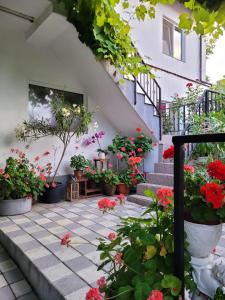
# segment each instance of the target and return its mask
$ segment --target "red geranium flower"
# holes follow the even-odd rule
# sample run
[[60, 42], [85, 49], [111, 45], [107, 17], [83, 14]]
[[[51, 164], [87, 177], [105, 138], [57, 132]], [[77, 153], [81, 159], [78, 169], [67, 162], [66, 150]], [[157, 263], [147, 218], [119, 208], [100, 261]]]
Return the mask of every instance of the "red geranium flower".
[[190, 82], [186, 84], [186, 88], [187, 87], [189, 88], [193, 86], [193, 83]]
[[89, 288], [91, 289], [87, 292], [86, 296], [86, 300], [103, 300], [103, 296], [101, 294], [99, 290], [99, 288]]
[[98, 206], [101, 211], [102, 209], [104, 213], [106, 211], [112, 209], [117, 205], [117, 202], [113, 200], [111, 202], [111, 200], [107, 198], [103, 198], [98, 201]]
[[157, 197], [158, 198], [160, 203], [163, 207], [167, 207], [167, 206], [173, 202], [171, 201], [173, 200], [169, 199], [173, 197], [173, 192], [171, 188], [162, 188], [158, 189], [156, 193]]
[[188, 172], [194, 173], [195, 172], [195, 168], [192, 166], [188, 165], [184, 165], [184, 170]]
[[44, 182], [46, 181], [46, 177], [45, 177], [44, 173], [40, 173], [40, 180]]
[[130, 141], [134, 141], [136, 139], [133, 137], [129, 137], [128, 140]]
[[174, 146], [173, 145], [171, 146], [164, 151], [163, 154], [163, 158], [166, 159], [173, 158], [174, 156]]
[[122, 260], [123, 253], [121, 252], [119, 252], [115, 255], [114, 260], [115, 258], [115, 262], [117, 265], [121, 265], [123, 261]]
[[138, 148], [137, 151], [138, 152], [143, 152], [143, 149], [142, 148]]
[[3, 176], [5, 180], [9, 179], [10, 175], [7, 173], [6, 172]]
[[33, 159], [36, 161], [40, 160], [40, 156], [37, 156]]
[[140, 164], [142, 160], [142, 158], [140, 157], [135, 157], [133, 156], [128, 159], [128, 163], [132, 166], [137, 165], [135, 164]]
[[214, 161], [208, 164], [207, 171], [210, 176], [220, 180], [223, 181], [225, 180], [225, 164], [223, 164], [223, 162], [219, 160], [215, 160], [217, 161]]
[[137, 129], [136, 127], [136, 132], [141, 133], [142, 131], [142, 129], [138, 127]]
[[125, 153], [126, 149], [125, 147], [121, 147], [120, 149], [123, 153], [124, 151]]
[[4, 173], [4, 169], [0, 168], [0, 174], [3, 174]]
[[71, 233], [66, 233], [68, 234], [65, 234], [61, 240], [61, 245], [66, 245], [68, 247], [71, 242], [71, 235], [72, 237]]
[[117, 234], [113, 232], [111, 232], [110, 234], [109, 232], [108, 238], [111, 242], [113, 240], [116, 239], [117, 235]]
[[120, 153], [119, 153], [116, 155], [118, 159], [122, 159], [123, 157], [124, 156]]
[[161, 291], [157, 290], [152, 290], [152, 291], [148, 299], [146, 300], [163, 300], [164, 298], [163, 293]]
[[50, 154], [50, 153], [51, 152], [47, 151], [43, 153], [43, 156], [46, 156]]
[[206, 198], [207, 203], [212, 203], [213, 207], [213, 208], [218, 209], [222, 207], [223, 205], [224, 196], [225, 196], [223, 192], [223, 187], [220, 185], [216, 183], [212, 182], [208, 183], [207, 183], [200, 188], [200, 191], [202, 195]]

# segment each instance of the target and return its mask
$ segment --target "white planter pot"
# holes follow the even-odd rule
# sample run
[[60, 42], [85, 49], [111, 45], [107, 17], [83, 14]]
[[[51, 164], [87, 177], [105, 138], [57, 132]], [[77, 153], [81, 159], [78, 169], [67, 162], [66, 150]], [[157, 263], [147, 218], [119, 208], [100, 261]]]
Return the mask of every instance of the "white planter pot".
[[221, 237], [222, 233], [222, 224], [214, 225], [207, 225], [197, 224], [186, 221], [184, 221], [184, 228], [187, 235], [187, 241], [189, 245], [188, 247], [188, 251], [191, 255], [192, 256], [198, 258], [205, 258], [209, 256], [218, 243]]
[[105, 159], [106, 157], [106, 156], [104, 152], [100, 152], [99, 151], [98, 156], [100, 159]]
[[21, 198], [23, 199], [17, 199], [1, 200], [0, 203], [0, 215], [2, 216], [6, 216], [22, 214], [26, 213], [30, 211], [31, 211], [32, 204], [32, 200], [31, 199], [27, 199]]

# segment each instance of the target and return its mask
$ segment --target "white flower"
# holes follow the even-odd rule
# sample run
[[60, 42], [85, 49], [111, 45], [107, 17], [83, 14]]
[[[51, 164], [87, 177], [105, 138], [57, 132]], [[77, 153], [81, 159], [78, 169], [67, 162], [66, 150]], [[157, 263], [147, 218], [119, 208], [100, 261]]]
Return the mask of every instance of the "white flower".
[[66, 108], [62, 108], [62, 113], [64, 117], [68, 117], [70, 115], [70, 111]]
[[97, 120], [94, 124], [94, 129], [98, 129], [99, 126]]
[[79, 108], [78, 106], [75, 111], [76, 113], [80, 114], [81, 110], [80, 106]]
[[71, 105], [75, 108], [77, 107], [77, 104], [75, 104]]

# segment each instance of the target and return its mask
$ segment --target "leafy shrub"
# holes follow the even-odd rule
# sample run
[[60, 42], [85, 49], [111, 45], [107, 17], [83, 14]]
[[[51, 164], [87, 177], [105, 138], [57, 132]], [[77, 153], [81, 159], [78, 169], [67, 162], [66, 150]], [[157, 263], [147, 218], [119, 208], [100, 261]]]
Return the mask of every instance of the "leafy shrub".
[[73, 168], [75, 170], [83, 170], [87, 167], [89, 163], [88, 162], [83, 155], [75, 155], [71, 157], [71, 161], [70, 164], [71, 168]]
[[106, 184], [114, 186], [118, 184], [119, 182], [119, 177], [110, 169], [103, 171], [102, 174], [102, 182]]

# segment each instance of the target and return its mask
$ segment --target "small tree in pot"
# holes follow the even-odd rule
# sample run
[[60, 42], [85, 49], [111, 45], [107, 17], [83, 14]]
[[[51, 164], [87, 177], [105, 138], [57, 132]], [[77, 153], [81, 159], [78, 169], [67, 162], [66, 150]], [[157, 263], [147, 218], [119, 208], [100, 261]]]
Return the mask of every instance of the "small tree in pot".
[[79, 179], [83, 176], [83, 172], [85, 169], [89, 164], [89, 163], [85, 158], [83, 155], [75, 155], [71, 157], [70, 167], [74, 169], [74, 176], [78, 179]]
[[[87, 111], [86, 107], [82, 105], [70, 105], [65, 103], [63, 99], [55, 99], [51, 101], [52, 120], [47, 120], [42, 119], [40, 120], [24, 121], [21, 127], [16, 130], [16, 135], [19, 140], [25, 141], [29, 140], [34, 141], [44, 137], [50, 136], [54, 136], [58, 138], [63, 145], [62, 152], [52, 177], [49, 181], [49, 187], [47, 192], [50, 200], [45, 202], [57, 202], [61, 200], [62, 193], [57, 197], [56, 193], [56, 189], [60, 187], [59, 183], [55, 182], [60, 166], [62, 162], [67, 149], [72, 140], [72, 138], [77, 137], [77, 138], [86, 133], [88, 126], [92, 119], [92, 113]], [[54, 194], [52, 198], [52, 193]]]

